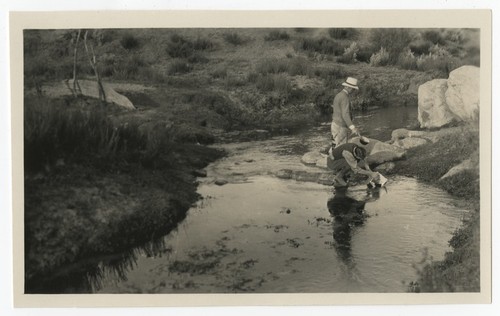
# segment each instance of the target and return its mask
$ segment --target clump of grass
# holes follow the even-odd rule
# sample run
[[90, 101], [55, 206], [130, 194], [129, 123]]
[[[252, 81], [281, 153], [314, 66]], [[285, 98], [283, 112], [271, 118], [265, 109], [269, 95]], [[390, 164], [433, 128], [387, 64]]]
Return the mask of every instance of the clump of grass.
[[292, 86], [289, 80], [286, 76], [279, 74], [268, 74], [264, 75], [259, 75], [256, 81], [256, 85], [259, 90], [263, 92], [268, 92], [275, 91], [281, 93], [287, 94], [292, 90]]
[[97, 105], [85, 108], [68, 107], [68, 103], [79, 102], [70, 99], [52, 100], [41, 98], [28, 98], [25, 105], [24, 122], [25, 169], [29, 172], [35, 172], [51, 166], [58, 160], [92, 163], [105, 166], [115, 160], [131, 159], [135, 161], [154, 159], [161, 154], [167, 153], [175, 138], [173, 132], [166, 129], [159, 130], [151, 129], [144, 132], [139, 131], [138, 126], [129, 124], [123, 125], [115, 125], [107, 115], [107, 109]]
[[371, 56], [370, 59], [370, 65], [373, 66], [385, 66], [389, 64], [390, 60], [390, 56], [386, 49], [383, 47], [381, 47], [379, 51]]
[[350, 46], [344, 49], [344, 53], [337, 60], [338, 62], [347, 64], [356, 63], [357, 61], [357, 56], [359, 52], [359, 47], [357, 43], [353, 42]]
[[289, 34], [285, 31], [274, 30], [270, 32], [264, 37], [265, 41], [276, 41], [281, 40], [285, 41], [289, 40], [290, 37]]
[[210, 40], [206, 38], [198, 37], [193, 41], [193, 49], [200, 51], [207, 50], [211, 50], [215, 48], [215, 44]]
[[298, 58], [281, 59], [275, 58], [269, 59], [265, 59], [259, 62], [256, 66], [256, 72], [263, 75], [268, 74], [272, 74], [287, 73], [293, 76], [300, 75], [308, 75], [312, 73], [312, 69], [309, 62], [304, 58], [300, 57]]
[[445, 253], [445, 258], [441, 261], [435, 262], [431, 262], [418, 271], [419, 277], [418, 283], [420, 292], [480, 292], [480, 232], [479, 213], [477, 209], [471, 214], [470, 218], [466, 219], [461, 228], [455, 231], [449, 243], [453, 251]]
[[138, 39], [136, 37], [129, 33], [127, 33], [123, 35], [120, 40], [120, 43], [122, 47], [128, 50], [130, 50], [138, 48], [140, 44]]
[[176, 74], [184, 74], [190, 72], [192, 69], [192, 67], [186, 60], [182, 59], [176, 59], [169, 64], [167, 71], [167, 73], [171, 75]]
[[166, 49], [167, 52], [171, 57], [176, 58], [186, 58], [190, 56], [193, 52], [193, 44], [184, 37], [175, 33], [170, 36], [170, 40]]
[[223, 66], [219, 66], [212, 70], [210, 74], [213, 77], [211, 78], [219, 79], [223, 79], [227, 77], [228, 75], [227, 68]]
[[223, 37], [226, 42], [235, 46], [238, 46], [244, 44], [246, 41], [246, 39], [245, 39], [237, 33], [235, 32], [231, 32], [223, 34]]
[[359, 34], [359, 30], [352, 28], [330, 28], [328, 31], [329, 36], [334, 39], [350, 39], [352, 40], [357, 38]]
[[386, 52], [388, 61], [386, 62], [389, 64], [394, 64], [396, 63], [401, 52], [403, 52], [408, 45], [411, 41], [410, 31], [406, 29], [396, 28], [381, 28], [379, 29], [373, 29], [370, 34], [370, 42], [373, 47], [383, 47]]
[[296, 47], [301, 50], [318, 53], [325, 54], [332, 54], [336, 56], [340, 55], [344, 52], [344, 47], [338, 42], [333, 40], [326, 37], [315, 38], [307, 37], [308, 38], [303, 38], [298, 41]]

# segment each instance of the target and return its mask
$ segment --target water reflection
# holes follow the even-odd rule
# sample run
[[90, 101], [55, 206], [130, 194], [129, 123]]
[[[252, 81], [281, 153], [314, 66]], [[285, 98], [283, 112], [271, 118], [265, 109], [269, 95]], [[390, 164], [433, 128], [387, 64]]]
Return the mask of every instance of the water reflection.
[[116, 280], [127, 281], [127, 274], [136, 267], [138, 257], [142, 255], [149, 257], [158, 257], [171, 252], [171, 249], [166, 248], [164, 238], [159, 238], [144, 245], [121, 253], [83, 260], [78, 263], [65, 266], [54, 272], [49, 275], [41, 276], [27, 280], [25, 287], [25, 292], [34, 294], [39, 293], [53, 294], [62, 293], [92, 293], [98, 291], [102, 286], [102, 281], [106, 278], [111, 277]]
[[327, 205], [328, 209], [334, 220], [332, 221], [333, 231], [333, 244], [338, 257], [347, 267], [347, 272], [351, 277], [355, 278], [355, 262], [352, 255], [352, 249], [351, 240], [355, 230], [362, 226], [368, 217], [365, 208], [366, 203], [377, 200], [380, 196], [382, 188], [367, 189], [364, 197], [355, 199], [354, 197], [348, 196], [348, 192], [347, 188], [337, 188], [333, 197], [328, 200]]

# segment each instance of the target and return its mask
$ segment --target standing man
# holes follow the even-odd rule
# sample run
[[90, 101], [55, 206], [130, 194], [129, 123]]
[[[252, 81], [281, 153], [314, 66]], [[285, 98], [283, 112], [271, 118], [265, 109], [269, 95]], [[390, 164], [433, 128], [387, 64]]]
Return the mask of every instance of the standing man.
[[335, 96], [332, 107], [333, 111], [331, 129], [332, 137], [334, 143], [332, 147], [338, 146], [346, 143], [347, 141], [349, 130], [353, 133], [358, 134], [358, 130], [352, 121], [352, 115], [350, 105], [350, 95], [359, 89], [357, 83], [357, 79], [350, 77], [341, 85], [345, 88]]

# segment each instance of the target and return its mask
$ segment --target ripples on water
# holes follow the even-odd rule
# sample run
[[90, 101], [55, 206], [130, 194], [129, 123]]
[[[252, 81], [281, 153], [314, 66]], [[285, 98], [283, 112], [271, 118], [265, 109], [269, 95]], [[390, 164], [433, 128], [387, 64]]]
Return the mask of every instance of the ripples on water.
[[[451, 197], [442, 191], [409, 178], [397, 177], [390, 178], [386, 189], [369, 190], [364, 186], [355, 186], [341, 193], [321, 184], [277, 179], [272, 175], [283, 169], [306, 172], [319, 170], [299, 163], [301, 155], [312, 148], [317, 148], [328, 142], [329, 125], [325, 124], [302, 135], [275, 138], [264, 141], [223, 145], [230, 155], [207, 167], [208, 177], [200, 180], [199, 192], [203, 197], [174, 232], [155, 242], [119, 255], [103, 260], [87, 269], [85, 286], [71, 288], [66, 291], [109, 293], [220, 293], [247, 292], [270, 293], [359, 292], [405, 292], [408, 283], [415, 280], [419, 262], [426, 259], [440, 260], [448, 249], [448, 241], [459, 224], [464, 211], [455, 208]], [[383, 140], [390, 139], [390, 133], [393, 129], [406, 126], [416, 119], [416, 108], [398, 112], [391, 109], [382, 109], [355, 119], [365, 135]], [[221, 178], [227, 180], [227, 185], [215, 186], [214, 181]]]

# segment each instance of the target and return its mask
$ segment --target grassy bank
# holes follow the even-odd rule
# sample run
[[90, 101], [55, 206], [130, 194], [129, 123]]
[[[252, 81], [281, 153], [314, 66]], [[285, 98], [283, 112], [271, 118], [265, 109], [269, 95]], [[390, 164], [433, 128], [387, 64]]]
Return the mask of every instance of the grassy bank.
[[48, 275], [56, 273], [61, 267], [82, 259], [120, 252], [161, 237], [176, 227], [177, 223], [184, 218], [187, 210], [197, 199], [194, 170], [202, 168], [223, 154], [218, 151], [192, 143], [187, 143], [172, 130], [158, 124], [138, 126], [114, 121], [109, 116], [117, 117], [118, 109], [104, 108], [95, 100], [72, 99], [58, 100], [27, 98], [25, 108], [25, 272], [27, 291], [49, 291], [50, 283], [40, 284]]
[[442, 180], [439, 179], [456, 165], [467, 159], [478, 163], [479, 133], [476, 127], [465, 126], [455, 134], [444, 136], [436, 142], [412, 149], [408, 151], [407, 159], [397, 163], [395, 169], [391, 172], [417, 178], [425, 182], [438, 186], [458, 198], [457, 203], [459, 207], [470, 210], [463, 222], [462, 227], [454, 232], [453, 236], [449, 242], [452, 251], [446, 253], [442, 261], [429, 261], [429, 257], [417, 267], [419, 274], [418, 286], [413, 285], [410, 291], [431, 292], [475, 292], [480, 290], [480, 245], [479, 204], [480, 198], [479, 175], [477, 171], [466, 171]]

